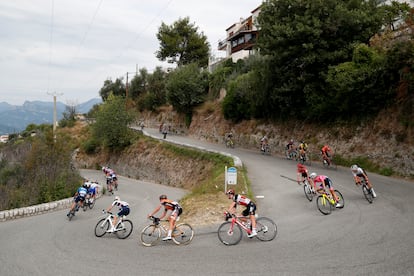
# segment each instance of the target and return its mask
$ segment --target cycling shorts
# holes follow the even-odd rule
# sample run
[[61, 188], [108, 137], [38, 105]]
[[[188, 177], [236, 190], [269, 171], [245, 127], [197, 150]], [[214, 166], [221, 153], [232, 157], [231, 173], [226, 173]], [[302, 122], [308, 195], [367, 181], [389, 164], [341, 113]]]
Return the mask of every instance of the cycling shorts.
[[175, 218], [180, 216], [181, 215], [183, 211], [182, 207], [179, 207], [175, 208], [172, 212], [170, 216], [171, 217]]
[[[332, 181], [328, 178], [327, 177], [324, 181], [325, 187], [327, 187], [331, 190], [333, 190], [333, 185]], [[323, 189], [323, 185], [322, 183], [318, 186], [322, 189]]]
[[76, 195], [75, 201], [76, 203], [80, 201], [81, 202], [83, 202], [85, 200], [85, 196], [82, 196], [78, 195], [77, 197]]
[[256, 208], [256, 204], [252, 202], [250, 202], [246, 207], [246, 208], [242, 213], [243, 216], [255, 215]]
[[117, 215], [120, 216], [126, 216], [130, 213], [130, 209], [129, 206], [123, 206], [120, 211]]

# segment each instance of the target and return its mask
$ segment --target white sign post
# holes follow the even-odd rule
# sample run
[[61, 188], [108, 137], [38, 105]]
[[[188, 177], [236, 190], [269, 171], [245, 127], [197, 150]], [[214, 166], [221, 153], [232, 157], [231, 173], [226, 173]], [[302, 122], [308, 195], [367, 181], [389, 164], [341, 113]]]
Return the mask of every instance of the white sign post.
[[237, 183], [237, 169], [234, 167], [229, 167], [228, 169], [226, 165], [225, 170], [225, 193], [227, 190], [227, 185], [236, 185]]

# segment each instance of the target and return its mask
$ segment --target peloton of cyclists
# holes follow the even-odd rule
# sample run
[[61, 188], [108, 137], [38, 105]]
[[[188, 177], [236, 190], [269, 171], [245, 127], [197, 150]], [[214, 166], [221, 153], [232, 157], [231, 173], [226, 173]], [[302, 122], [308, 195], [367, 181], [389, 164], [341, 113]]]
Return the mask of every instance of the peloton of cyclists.
[[165, 194], [161, 195], [160, 195], [159, 199], [160, 201], [160, 205], [155, 208], [154, 211], [149, 214], [148, 213], [148, 217], [152, 217], [155, 214], [162, 208], [164, 208], [164, 212], [162, 214], [159, 218], [160, 219], [164, 218], [167, 214], [168, 211], [172, 211], [168, 218], [169, 224], [169, 228], [167, 234], [167, 236], [162, 239], [164, 241], [171, 240], [171, 235], [174, 228], [177, 220], [178, 220], [180, 215], [181, 215], [183, 210], [179, 203], [175, 201], [169, 200]]
[[371, 183], [368, 179], [367, 173], [365, 172], [366, 171], [357, 165], [355, 164], [351, 166], [351, 171], [353, 175], [355, 182], [356, 185], [361, 185], [361, 178], [364, 179], [374, 198], [376, 197], [376, 194], [373, 188]]
[[[337, 203], [336, 202], [336, 207], [340, 207], [340, 204], [338, 203], [339, 199], [335, 193], [334, 190], [332, 181], [327, 176], [323, 175], [318, 175], [314, 172], [313, 171], [310, 175], [310, 178], [313, 184], [314, 189], [319, 193], [323, 193], [326, 189], [326, 187], [328, 187], [331, 194]], [[316, 187], [318, 184], [318, 188]]]
[[225, 193], [229, 196], [227, 197], [232, 200], [232, 203], [229, 208], [229, 212], [232, 214], [235, 214], [237, 206], [237, 205], [241, 205], [246, 207], [246, 208], [242, 213], [242, 215], [246, 217], [249, 216], [251, 221], [252, 230], [251, 234], [248, 235], [249, 238], [256, 236], [257, 236], [256, 221], [255, 213], [256, 209], [256, 204], [248, 198], [242, 195], [236, 194], [234, 190], [230, 189]]

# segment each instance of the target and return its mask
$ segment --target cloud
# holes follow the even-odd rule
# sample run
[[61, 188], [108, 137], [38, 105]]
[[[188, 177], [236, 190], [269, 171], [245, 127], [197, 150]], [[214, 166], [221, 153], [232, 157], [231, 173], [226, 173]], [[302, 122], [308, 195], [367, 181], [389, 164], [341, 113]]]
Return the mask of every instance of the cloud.
[[0, 101], [5, 101], [14, 104], [21, 104], [26, 100], [51, 100], [49, 93], [54, 91], [65, 94], [61, 97], [74, 101], [82, 102], [99, 96], [99, 90], [106, 79], [126, 76], [126, 72], [131, 72], [144, 67], [151, 72], [157, 66], [171, 66], [156, 59], [155, 54], [159, 47], [156, 34], [161, 23], [171, 24], [180, 18], [189, 17], [191, 22], [207, 36], [213, 54], [217, 54], [217, 41], [226, 37], [225, 30], [240, 18], [249, 16], [251, 11], [260, 5], [261, 1], [212, 0], [208, 1], [170, 0], [139, 1], [131, 0], [36, 0], [0, 1], [0, 34], [2, 38], [0, 42], [0, 64], [2, 92]]

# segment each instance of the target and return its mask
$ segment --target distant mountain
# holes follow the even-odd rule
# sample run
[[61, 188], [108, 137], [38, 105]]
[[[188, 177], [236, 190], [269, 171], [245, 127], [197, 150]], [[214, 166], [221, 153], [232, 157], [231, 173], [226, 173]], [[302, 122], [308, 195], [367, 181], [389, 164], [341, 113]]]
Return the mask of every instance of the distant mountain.
[[[53, 102], [31, 101], [27, 101], [21, 106], [11, 105], [5, 102], [0, 102], [0, 134], [15, 133], [24, 130], [30, 124], [53, 124], [53, 112], [54, 104]], [[101, 98], [95, 98], [76, 106], [76, 111], [79, 113], [88, 113], [93, 106], [102, 102]], [[63, 114], [66, 110], [66, 105], [58, 101], [56, 104], [57, 115], [57, 119], [60, 120], [63, 118]]]

